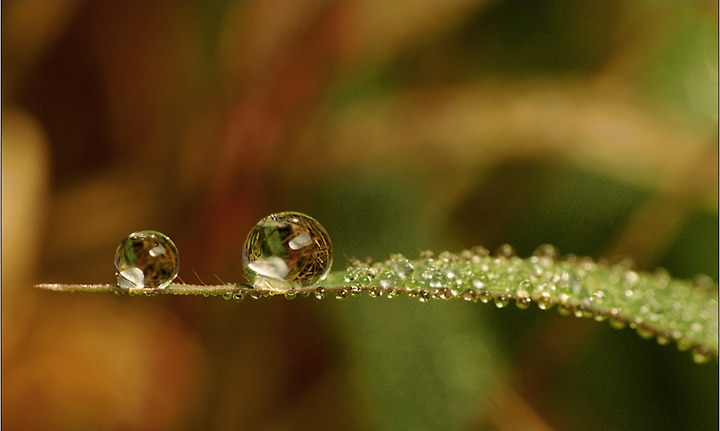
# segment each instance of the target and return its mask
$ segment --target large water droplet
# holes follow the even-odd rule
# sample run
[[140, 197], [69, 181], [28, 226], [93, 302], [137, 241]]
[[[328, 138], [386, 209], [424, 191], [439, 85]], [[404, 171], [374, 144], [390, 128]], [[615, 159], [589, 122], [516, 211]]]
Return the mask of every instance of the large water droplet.
[[247, 278], [256, 287], [284, 290], [299, 286], [307, 286], [318, 282], [326, 277], [332, 266], [332, 248], [329, 236], [321, 224], [311, 217], [297, 212], [284, 212], [270, 215], [260, 220], [248, 235], [243, 248], [243, 258]]
[[117, 286], [124, 289], [137, 288], [150, 288], [161, 289], [166, 287], [177, 277], [179, 270], [179, 253], [174, 243], [165, 235], [159, 232], [147, 230], [132, 233], [120, 243], [115, 254], [114, 263], [117, 274]]

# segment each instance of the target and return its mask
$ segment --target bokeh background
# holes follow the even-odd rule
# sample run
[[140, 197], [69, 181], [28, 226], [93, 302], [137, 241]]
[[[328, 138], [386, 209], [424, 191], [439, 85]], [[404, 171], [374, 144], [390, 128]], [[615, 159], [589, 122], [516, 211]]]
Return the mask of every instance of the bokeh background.
[[37, 282], [113, 283], [112, 257], [119, 242], [131, 231], [156, 228], [174, 239], [182, 255], [181, 278], [188, 283], [243, 281], [241, 249], [246, 233], [263, 215], [284, 210], [302, 210], [321, 221], [333, 237], [337, 270], [351, 257], [380, 259], [388, 254], [512, 244], [522, 257], [542, 243], [553, 243], [564, 253], [633, 260], [642, 271], [662, 266], [678, 277], [718, 274], [718, 56], [717, 2], [548, 2], [2, 2], [2, 425], [8, 429], [186, 430], [203, 429], [266, 430], [484, 430], [718, 429], [718, 363], [695, 365], [689, 353], [639, 338], [634, 332], [532, 309], [522, 311], [456, 301], [421, 303], [411, 299], [285, 300], [281, 298], [237, 303], [216, 298], [62, 294], [32, 289]]

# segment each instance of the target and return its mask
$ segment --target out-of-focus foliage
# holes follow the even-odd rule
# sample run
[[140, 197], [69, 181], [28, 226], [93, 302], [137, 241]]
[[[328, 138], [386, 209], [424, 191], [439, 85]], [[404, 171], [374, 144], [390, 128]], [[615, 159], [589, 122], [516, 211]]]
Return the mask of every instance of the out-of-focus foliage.
[[3, 425], [9, 428], [240, 429], [717, 429], [717, 362], [697, 367], [684, 352], [638, 339], [634, 333], [531, 310], [501, 310], [460, 302], [425, 304], [406, 300], [224, 302], [194, 298], [63, 295], [32, 290], [34, 282], [113, 282], [113, 250], [130, 231], [155, 228], [171, 236], [182, 254], [181, 278], [187, 282], [242, 281], [241, 250], [245, 235], [258, 219], [274, 211], [299, 210], [320, 219], [332, 236], [337, 266], [349, 258], [485, 245], [488, 249], [509, 241], [523, 257], [541, 243], [553, 243], [566, 253], [633, 258], [641, 270], [663, 265], [677, 278], [706, 273], [718, 281], [717, 4], [713, 2], [209, 2], [6, 2], [2, 3]]

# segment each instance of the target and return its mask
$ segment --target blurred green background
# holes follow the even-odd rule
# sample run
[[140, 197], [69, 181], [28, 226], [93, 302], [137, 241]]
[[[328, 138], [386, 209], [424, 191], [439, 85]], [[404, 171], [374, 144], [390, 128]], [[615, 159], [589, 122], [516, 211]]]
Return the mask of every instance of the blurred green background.
[[198, 297], [134, 298], [41, 292], [30, 287], [36, 282], [113, 283], [112, 258], [118, 243], [131, 231], [156, 228], [174, 239], [182, 255], [181, 278], [187, 283], [242, 281], [241, 250], [245, 235], [260, 217], [282, 210], [304, 211], [321, 221], [333, 237], [336, 270], [350, 257], [381, 259], [388, 254], [512, 244], [523, 257], [542, 243], [552, 243], [565, 253], [613, 258], [631, 257], [642, 271], [664, 266], [676, 277], [718, 274], [718, 55], [717, 2], [545, 2], [6, 2], [2, 2], [2, 425], [9, 429], [462, 430], [639, 430], [718, 429], [718, 363], [695, 365], [689, 353], [641, 339], [632, 331], [531, 309], [523, 311], [457, 301], [421, 303], [413, 299], [285, 300], [279, 298], [241, 303]]

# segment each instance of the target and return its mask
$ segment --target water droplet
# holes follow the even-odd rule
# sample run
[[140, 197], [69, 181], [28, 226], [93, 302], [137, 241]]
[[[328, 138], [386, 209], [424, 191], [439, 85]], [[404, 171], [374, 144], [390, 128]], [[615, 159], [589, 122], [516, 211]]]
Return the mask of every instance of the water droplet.
[[338, 299], [342, 300], [347, 299], [349, 295], [348, 290], [344, 289], [343, 289], [336, 291], [336, 299]]
[[284, 297], [288, 300], [294, 300], [297, 296], [297, 292], [294, 290], [290, 290], [284, 293]]
[[627, 326], [627, 322], [625, 318], [620, 315], [615, 309], [611, 309], [609, 314], [609, 322], [611, 326], [615, 329], [622, 329]]
[[451, 290], [446, 287], [445, 287], [437, 289], [435, 295], [436, 297], [440, 299], [449, 299], [453, 298], [454, 295]]
[[485, 290], [482, 290], [476, 293], [479, 300], [483, 303], [487, 303], [492, 299], [492, 295], [489, 291]]
[[557, 305], [557, 309], [558, 313], [562, 316], [568, 316], [573, 313], [573, 309], [569, 304], [562, 302]]
[[515, 257], [516, 254], [514, 249], [511, 245], [507, 244], [502, 244], [504, 245], [499, 246], [497, 250], [496, 251], [496, 257], [500, 257], [509, 258]]
[[276, 290], [285, 290], [297, 286], [308, 286], [324, 279], [332, 267], [332, 248], [329, 236], [321, 224], [314, 219], [304, 214], [296, 212], [282, 212], [267, 216], [258, 222], [250, 231], [243, 247], [243, 258], [247, 278], [253, 285]]
[[494, 303], [497, 308], [503, 308], [509, 304], [509, 297], [504, 295], [499, 295], [494, 298]]
[[476, 301], [477, 297], [476, 292], [472, 289], [466, 289], [462, 294], [462, 298], [467, 301]]
[[443, 275], [442, 271], [438, 268], [434, 267], [427, 267], [422, 273], [421, 278], [426, 282], [429, 287], [433, 288], [437, 288], [444, 287], [446, 280]]
[[533, 292], [534, 288], [532, 282], [528, 280], [522, 280], [518, 285], [517, 289], [516, 294], [518, 298], [527, 298], [531, 296]]
[[639, 324], [636, 328], [636, 331], [641, 338], [645, 339], [649, 339], [655, 336], [655, 333], [653, 329], [648, 326], [643, 324]]
[[560, 254], [557, 248], [549, 244], [545, 244], [538, 247], [533, 253], [533, 260], [542, 266], [547, 267], [551, 266], [554, 262], [558, 261]]
[[432, 298], [430, 297], [432, 296], [430, 291], [426, 289], [424, 289], [419, 292], [418, 300], [419, 298], [420, 302], [425, 302]]
[[323, 287], [319, 287], [314, 291], [314, 295], [316, 299], [323, 299], [325, 294], [326, 289]]
[[708, 363], [712, 356], [709, 350], [704, 346], [695, 346], [692, 351], [693, 361], [698, 364]]
[[231, 300], [233, 297], [233, 292], [231, 291], [227, 291], [229, 292], [226, 292], [222, 295], [223, 299], [227, 300]]
[[548, 292], [543, 292], [539, 298], [537, 300], [537, 305], [539, 309], [543, 310], [547, 310], [551, 308], [552, 308], [553, 304], [552, 300]]
[[434, 260], [435, 254], [433, 251], [429, 250], [424, 250], [419, 253], [419, 258], [422, 260], [427, 260], [431, 261]]
[[659, 345], [668, 345], [671, 340], [671, 336], [668, 332], [664, 331], [657, 332], [656, 339]]
[[689, 350], [692, 346], [692, 342], [690, 340], [683, 338], [677, 340], [677, 349], [680, 351], [685, 351]]
[[407, 279], [412, 276], [414, 271], [414, 267], [412, 263], [406, 258], [400, 254], [390, 255], [387, 264], [391, 269], [395, 276], [403, 280]]
[[179, 271], [179, 253], [174, 243], [165, 235], [156, 231], [147, 230], [132, 233], [120, 243], [115, 254], [114, 263], [117, 274], [117, 286], [124, 289], [137, 288], [147, 288], [162, 289], [168, 286], [176, 277]]
[[240, 292], [234, 294], [233, 298], [236, 302], [240, 302], [244, 301], [245, 297], [245, 294]]
[[519, 297], [517, 298], [516, 299], [516, 304], [517, 308], [522, 309], [527, 309], [530, 305], [532, 301], [530, 297]]

